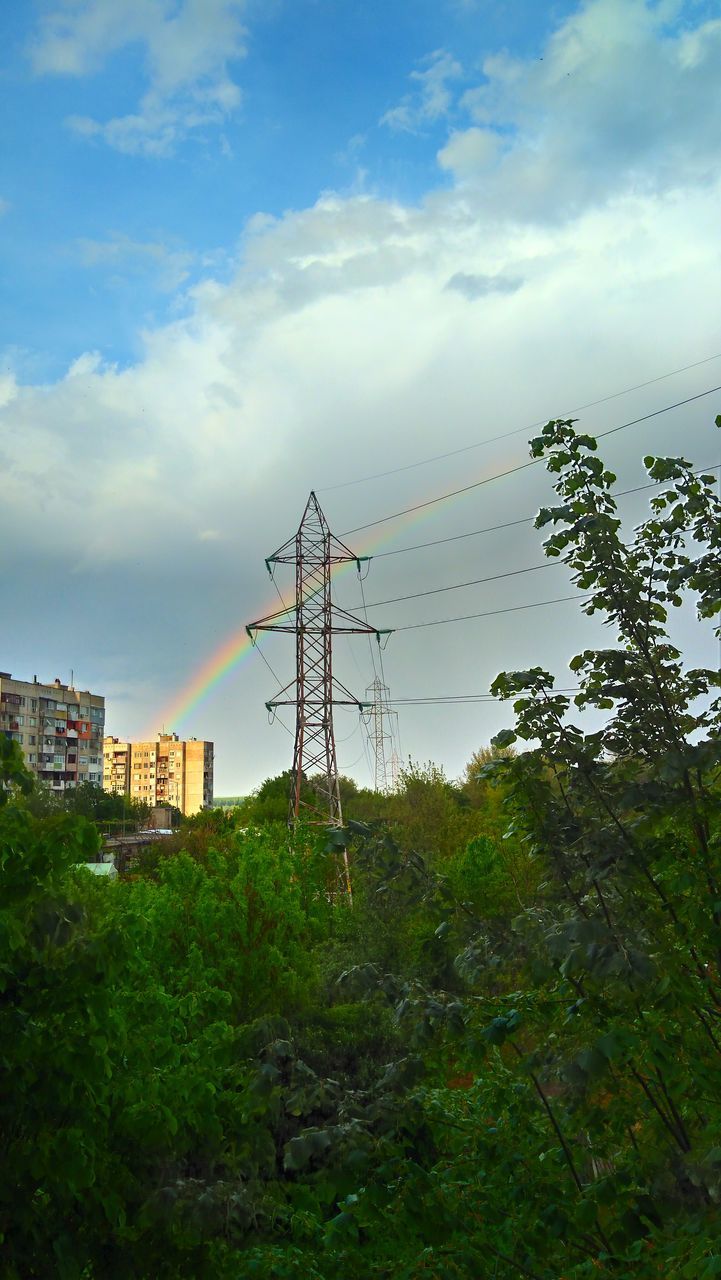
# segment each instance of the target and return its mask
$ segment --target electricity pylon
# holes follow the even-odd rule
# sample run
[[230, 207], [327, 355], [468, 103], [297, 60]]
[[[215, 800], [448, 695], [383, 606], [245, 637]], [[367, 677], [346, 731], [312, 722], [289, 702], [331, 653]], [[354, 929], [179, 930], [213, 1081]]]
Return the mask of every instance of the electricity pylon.
[[[374, 755], [374, 791], [384, 793], [389, 789], [388, 774], [388, 767], [393, 765], [393, 732], [389, 727], [392, 723], [392, 717], [397, 714], [391, 711], [389, 704], [389, 689], [377, 675], [373, 682], [365, 691], [369, 701], [366, 705], [372, 727], [372, 743]], [[397, 779], [393, 778], [394, 787]]]
[[[343, 824], [333, 723], [334, 706], [352, 706], [362, 710], [364, 705], [333, 676], [332, 637], [338, 634], [383, 634], [333, 603], [331, 593], [332, 566], [354, 561], [359, 567], [368, 557], [358, 557], [339, 539], [332, 534], [314, 492], [310, 493], [297, 533], [265, 560], [270, 574], [274, 564], [295, 565], [296, 594], [294, 607], [281, 609], [251, 624], [246, 629], [252, 640], [258, 631], [278, 631], [296, 635], [296, 676], [266, 705], [269, 710], [282, 706], [296, 707], [296, 728], [289, 803], [289, 825], [293, 826], [304, 809], [314, 819], [337, 827]], [[317, 771], [319, 777], [314, 780], [318, 801], [310, 802], [303, 796], [303, 780]]]

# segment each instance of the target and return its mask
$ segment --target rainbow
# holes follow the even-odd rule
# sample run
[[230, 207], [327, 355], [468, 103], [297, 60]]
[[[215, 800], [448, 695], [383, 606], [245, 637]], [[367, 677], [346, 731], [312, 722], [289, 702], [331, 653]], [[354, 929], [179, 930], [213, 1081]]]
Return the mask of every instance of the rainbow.
[[[143, 741], [151, 741], [156, 735], [158, 722], [165, 732], [178, 727], [206, 698], [210, 696], [226, 676], [250, 656], [258, 643], [250, 640], [244, 623], [239, 629], [232, 632], [195, 672], [189, 681], [177, 691], [160, 715], [156, 725], [145, 734]], [[270, 598], [257, 616], [263, 616], [273, 613], [282, 614], [278, 600]], [[356, 561], [338, 565], [333, 572], [333, 578], [355, 567]], [[285, 610], [289, 614], [294, 613], [295, 601]]]
[[[255, 647], [248, 635], [245, 623], [230, 634], [196, 670], [191, 677], [175, 694], [156, 719], [154, 728], [146, 735], [148, 741], [156, 736], [158, 724], [165, 730], [177, 729], [199, 705], [215, 691], [225, 678], [251, 655]], [[400, 516], [392, 524], [391, 532], [377, 533], [365, 538], [363, 550], [357, 553], [362, 558], [371, 558], [374, 552], [397, 536], [400, 527], [405, 530], [435, 516], [437, 508], [431, 507], [407, 518]], [[256, 618], [278, 611], [278, 601], [271, 598], [262, 609], [256, 612]], [[339, 565], [334, 572], [334, 578], [356, 566], [354, 561]], [[293, 612], [294, 604], [289, 606], [288, 613]], [[477, 479], [486, 478], [482, 473]]]

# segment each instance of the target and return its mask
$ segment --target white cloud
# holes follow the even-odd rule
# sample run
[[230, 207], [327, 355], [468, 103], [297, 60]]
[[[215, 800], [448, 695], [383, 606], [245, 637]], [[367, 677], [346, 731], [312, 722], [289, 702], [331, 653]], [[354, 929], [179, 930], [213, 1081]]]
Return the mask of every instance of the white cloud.
[[8, 212], [12, 206], [10, 202], [6, 199], [0, 196], [0, 216], [2, 216]]
[[136, 0], [65, 0], [42, 19], [29, 51], [36, 74], [88, 75], [97, 73], [114, 53], [130, 45], [140, 45], [145, 54], [148, 88], [135, 110], [104, 122], [85, 116], [70, 116], [68, 125], [81, 136], [101, 139], [122, 152], [166, 156], [193, 130], [222, 123], [241, 103], [241, 91], [229, 74], [228, 64], [245, 55], [244, 32], [240, 19], [244, 0]]
[[[189, 315], [143, 336], [143, 355], [127, 370], [108, 367], [86, 352], [55, 386], [11, 388], [0, 414], [0, 464], [5, 480], [0, 517], [0, 546], [18, 546], [18, 581], [33, 581], [22, 566], [49, 553], [109, 584], [122, 629], [127, 599], [140, 581], [158, 585], [133, 616], [132, 653], [158, 654], [154, 697], [160, 703], [232, 629], [273, 607], [262, 559], [294, 531], [309, 489], [315, 488], [337, 533], [526, 459], [524, 434], [447, 461], [357, 487], [322, 489], [533, 423], [720, 350], [718, 215], [721, 186], [712, 165], [718, 93], [708, 62], [717, 36], [708, 26], [674, 35], [656, 25], [656, 12], [626, 0], [623, 31], [616, 0], [595, 0], [558, 29], [540, 65], [503, 59], [486, 64], [487, 88], [469, 101], [475, 123], [452, 136], [440, 160], [456, 183], [413, 206], [363, 195], [325, 195], [313, 206], [276, 219], [260, 214], [248, 226], [234, 274], [227, 283], [208, 277], [188, 291]], [[395, 694], [483, 690], [500, 667], [545, 663], [556, 670], [587, 639], [586, 624], [570, 611], [493, 618], [472, 626], [393, 636], [383, 661]], [[417, 556], [372, 561], [370, 600], [482, 575], [478, 567], [515, 568], [541, 561], [537, 536], [526, 527]], [[273, 692], [267, 670], [249, 666], [213, 713], [219, 761], [226, 752], [246, 786], [287, 763], [279, 738], [264, 726], [263, 700]], [[647, 452], [682, 452], [706, 466], [718, 448], [710, 425], [721, 404], [711, 398], [609, 438], [603, 449], [624, 485], [643, 483], [637, 458]], [[429, 511], [422, 538], [450, 535], [530, 514], [548, 495], [548, 480], [539, 467]], [[586, 430], [603, 430], [720, 381], [697, 371], [580, 414]], [[446, 759], [451, 774], [508, 714], [476, 711], [465, 728], [458, 719]], [[516, 578], [487, 594], [453, 596], [457, 614], [544, 597]], [[439, 722], [427, 717], [403, 737], [420, 759], [440, 755]], [[445, 612], [421, 600], [375, 618], [380, 624], [422, 621]], [[393, 527], [346, 539], [361, 553], [374, 551]], [[151, 714], [147, 691], [127, 713], [126, 729]], [[657, 99], [669, 92], [683, 124], [672, 124]], [[633, 62], [638, 93], [620, 111]], [[279, 638], [279, 671], [286, 677], [292, 657]], [[343, 604], [356, 600], [349, 575]], [[158, 642], [172, 631], [176, 653]], [[696, 96], [686, 76], [701, 76]], [[207, 719], [189, 729], [207, 733]]]
[[14, 373], [0, 373], [0, 410], [8, 405], [15, 399], [18, 389]]
[[102, 369], [103, 363], [101, 354], [97, 351], [85, 352], [72, 362], [67, 371], [66, 376], [67, 379], [76, 378], [81, 378], [87, 375], [98, 373]]
[[490, 167], [498, 156], [501, 144], [500, 136], [489, 129], [475, 127], [454, 131], [445, 145], [438, 154], [438, 160], [441, 168], [451, 172], [458, 181], [472, 179], [481, 174], [487, 175]]
[[449, 83], [459, 79], [463, 73], [460, 63], [447, 51], [438, 49], [423, 59], [424, 70], [414, 70], [409, 77], [417, 87], [417, 91], [404, 96], [401, 103], [385, 112], [379, 122], [397, 131], [414, 132], [448, 115], [454, 98]]
[[172, 292], [179, 288], [187, 278], [194, 259], [193, 255], [185, 250], [175, 249], [160, 241], [140, 242], [116, 231], [107, 240], [79, 239], [77, 245], [81, 260], [86, 266], [105, 268], [115, 272], [119, 278], [124, 279], [140, 274], [152, 273], [157, 287], [163, 292]]
[[439, 163], [462, 183], [481, 189], [484, 207], [505, 216], [564, 217], [621, 189], [670, 189], [689, 181], [712, 181], [717, 171], [718, 139], [721, 134], [721, 81], [717, 73], [721, 47], [721, 21], [678, 27], [679, 4], [653, 4], [638, 0], [589, 0], [559, 25], [540, 58], [523, 60], [504, 53], [484, 59], [482, 83], [466, 91], [462, 101], [473, 120], [472, 128], [455, 132], [439, 155]]

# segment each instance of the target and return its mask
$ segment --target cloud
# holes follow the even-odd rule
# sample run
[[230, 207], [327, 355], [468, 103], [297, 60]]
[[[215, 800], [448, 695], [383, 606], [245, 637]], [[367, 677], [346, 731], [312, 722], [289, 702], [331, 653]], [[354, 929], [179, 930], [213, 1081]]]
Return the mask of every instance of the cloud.
[[78, 378], [82, 378], [88, 375], [97, 373], [102, 369], [103, 363], [101, 354], [97, 351], [84, 353], [72, 362], [67, 371], [66, 376], [67, 379]]
[[111, 56], [129, 45], [139, 45], [144, 51], [148, 87], [135, 110], [104, 122], [80, 114], [68, 118], [68, 125], [80, 136], [100, 139], [122, 152], [166, 157], [193, 131], [221, 123], [241, 105], [241, 88], [231, 79], [227, 64], [245, 55], [244, 30], [241, 24], [242, 0], [138, 0], [66, 0], [42, 18], [29, 50], [33, 68], [38, 75], [55, 74], [81, 76], [97, 74]]
[[4, 408], [14, 400], [17, 394], [18, 389], [16, 379], [14, 373], [4, 372], [0, 374], [0, 410]]
[[414, 70], [409, 77], [418, 86], [416, 92], [405, 95], [399, 104], [385, 112], [379, 121], [396, 131], [414, 132], [436, 122], [449, 114], [454, 99], [449, 83], [457, 80], [463, 76], [462, 65], [445, 50], [439, 49], [430, 54], [423, 60], [424, 70]]
[[457, 272], [447, 281], [445, 288], [457, 291], [469, 300], [473, 301], [493, 293], [504, 293], [508, 294], [517, 292], [523, 285], [523, 279], [503, 275], [495, 276], [472, 274], [464, 272]]
[[10, 202], [4, 198], [0, 197], [0, 216], [2, 216], [8, 212], [12, 206]]
[[173, 249], [163, 242], [147, 242], [135, 241], [120, 232], [115, 232], [106, 240], [81, 239], [76, 242], [81, 260], [87, 267], [111, 268], [119, 279], [126, 280], [135, 276], [152, 274], [158, 289], [164, 292], [172, 292], [179, 288], [188, 277], [195, 255], [183, 250]]
[[[720, 350], [718, 227], [721, 184], [711, 162], [718, 92], [708, 64], [718, 36], [708, 24], [676, 31], [659, 25], [658, 12], [626, 0], [624, 29], [615, 0], [579, 9], [552, 36], [541, 63], [500, 58], [487, 65], [482, 94], [468, 101], [470, 127], [452, 134], [441, 156], [443, 185], [413, 205], [363, 194], [326, 193], [313, 205], [276, 218], [260, 213], [246, 227], [235, 266], [186, 288], [183, 316], [140, 335], [138, 360], [122, 370], [81, 351], [64, 377], [48, 387], [10, 383], [0, 415], [0, 547], [15, 547], [12, 583], [40, 592], [55, 646], [65, 617], [69, 645], [78, 646], [79, 597], [87, 599], [89, 652], [98, 652], [98, 632], [127, 636], [128, 663], [153, 672], [148, 686], [113, 724], [113, 732], [135, 730], [233, 629], [274, 607], [263, 558], [295, 531], [309, 489], [317, 489], [332, 528], [340, 533], [527, 460], [523, 428]], [[590, 623], [563, 607], [496, 619], [393, 636], [383, 659], [394, 695], [483, 690], [501, 666], [545, 665], [554, 670], [589, 640]], [[267, 669], [249, 663], [188, 729], [215, 737], [229, 790], [287, 766], [282, 735], [266, 727], [262, 702], [274, 692]], [[454, 542], [421, 555], [372, 559], [369, 601], [540, 562], [539, 539], [527, 524], [492, 538]], [[533, 468], [426, 511], [420, 538], [411, 522], [387, 523], [346, 539], [359, 555], [524, 518], [549, 498], [550, 484], [542, 468]], [[721, 405], [710, 398], [609, 437], [602, 448], [623, 487], [644, 483], [638, 459], [647, 452], [682, 452], [703, 466], [714, 458], [712, 422]], [[545, 598], [513, 578], [490, 589], [373, 612], [374, 622], [391, 626]], [[699, 370], [578, 414], [587, 430], [602, 431], [717, 383]], [[475, 710], [456, 720], [446, 759], [451, 774], [508, 714]], [[438, 754], [439, 720], [408, 721], [403, 727], [405, 742], [421, 760]], [[513, 430], [520, 434], [412, 471], [407, 464]], [[292, 669], [292, 648], [274, 636], [268, 658], [285, 680]], [[113, 236], [88, 251], [99, 267], [114, 263], [122, 248]], [[627, 103], [630, 137], [623, 138], [622, 92], [629, 86], [629, 56], [639, 91]], [[362, 694], [362, 680], [338, 646], [339, 677]], [[677, 127], [658, 106], [659, 92], [669, 92], [684, 122]], [[547, 597], [566, 594], [561, 570], [549, 569]], [[358, 601], [350, 574], [337, 582], [343, 605]], [[51, 558], [54, 572], [39, 584], [32, 567]], [[636, 519], [646, 497], [637, 494], [623, 518]], [[397, 469], [396, 474], [361, 485], [360, 477]]]
[[461, 102], [473, 122], [468, 129], [455, 131], [439, 153], [439, 164], [469, 189], [476, 187], [486, 209], [513, 217], [565, 217], [619, 190], [667, 190], [690, 181], [711, 181], [715, 177], [721, 124], [721, 81], [716, 73], [721, 52], [721, 21], [678, 25], [678, 4], [653, 4], [638, 0], [588, 0], [558, 26], [539, 59], [521, 59], [502, 53], [485, 58], [482, 82], [466, 91]]
[[462, 182], [475, 179], [481, 176], [488, 178], [490, 167], [498, 156], [501, 145], [501, 137], [490, 129], [482, 129], [474, 126], [463, 130], [453, 131], [448, 141], [438, 154], [438, 160], [441, 168], [452, 173], [457, 181]]

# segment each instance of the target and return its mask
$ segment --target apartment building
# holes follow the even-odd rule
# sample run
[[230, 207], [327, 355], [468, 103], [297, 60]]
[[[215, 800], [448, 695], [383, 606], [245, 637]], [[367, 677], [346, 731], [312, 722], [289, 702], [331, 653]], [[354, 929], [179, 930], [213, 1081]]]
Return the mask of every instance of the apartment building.
[[103, 773], [102, 745], [104, 734], [105, 708], [104, 697], [63, 684], [58, 678], [48, 683], [39, 682], [36, 675], [31, 682], [13, 678], [9, 672], [0, 672], [0, 732], [20, 744], [29, 770], [57, 791], [87, 782], [101, 785]]
[[131, 746], [130, 742], [120, 740], [116, 737], [106, 736], [103, 743], [103, 789], [114, 794], [129, 794], [130, 788], [130, 772]]
[[129, 743], [107, 736], [103, 745], [103, 785], [107, 791], [123, 792], [133, 799], [143, 801], [151, 805], [173, 805], [187, 816], [213, 806], [213, 743], [194, 739], [180, 740], [176, 734], [161, 734], [153, 741]]

